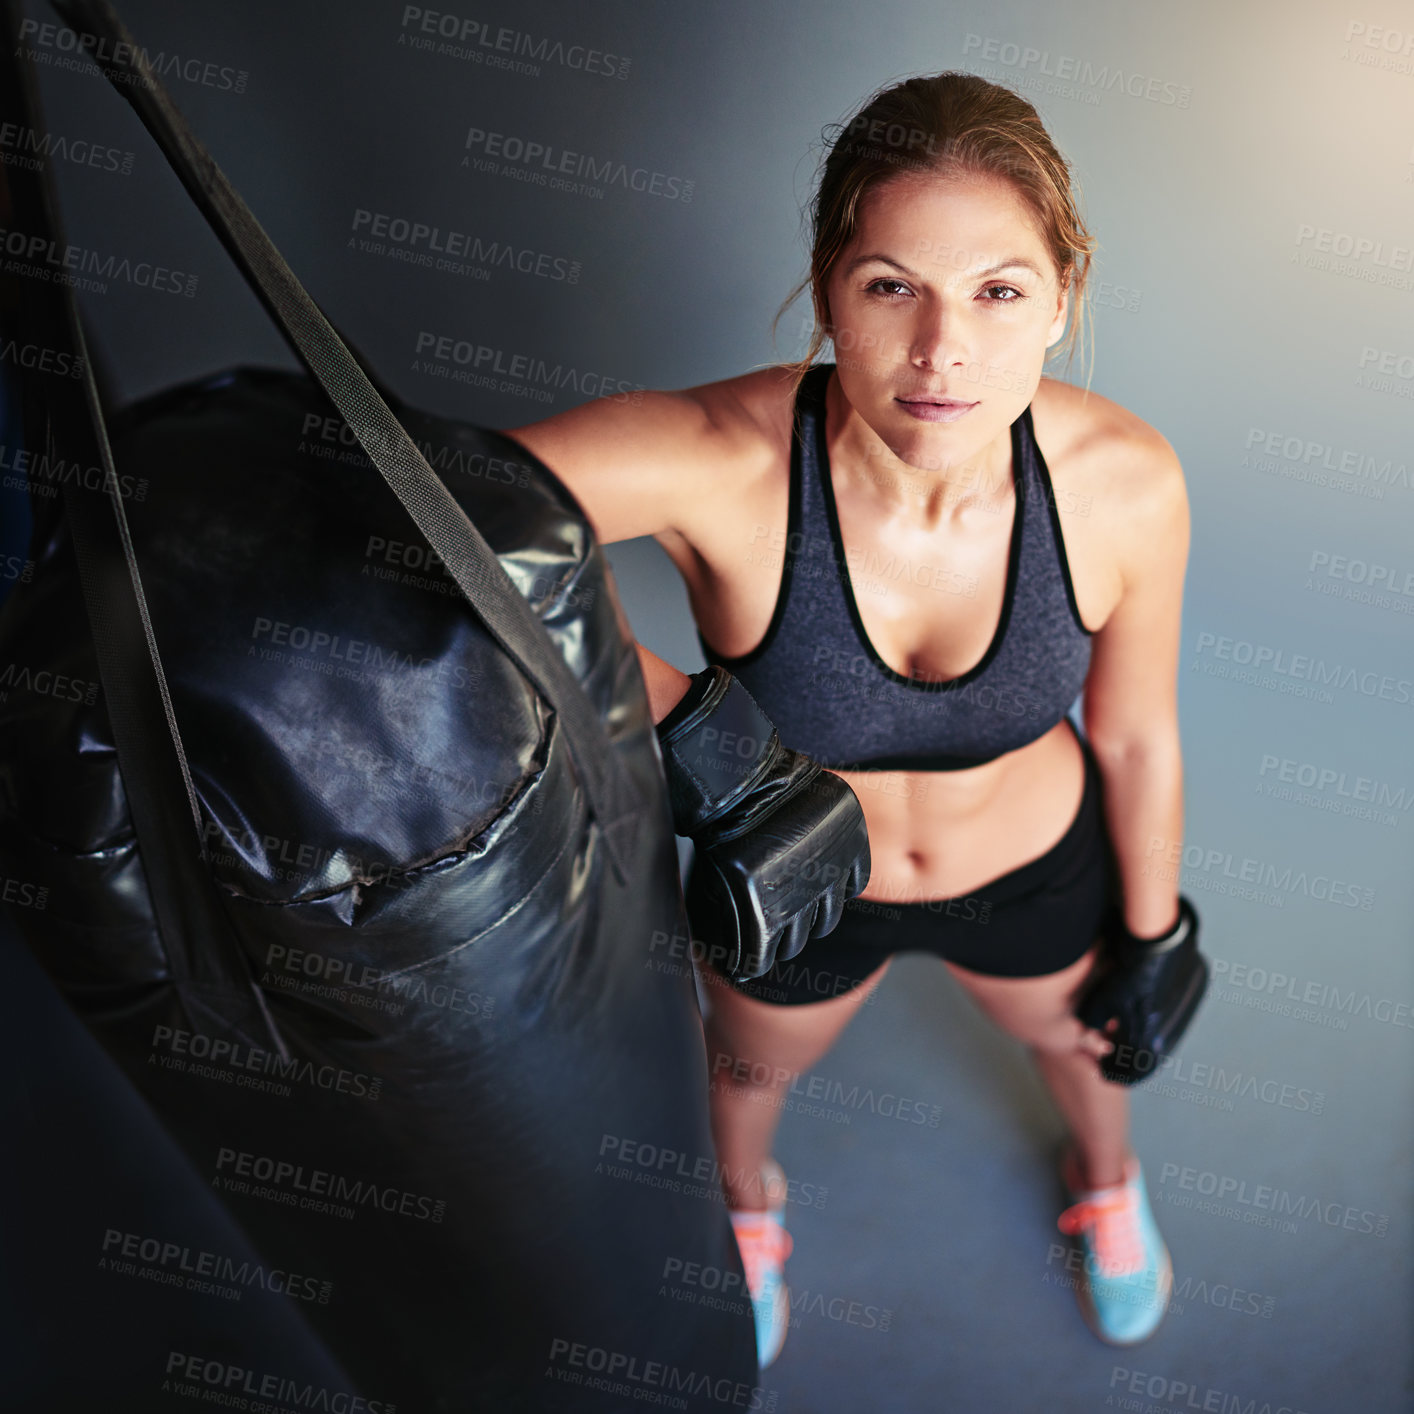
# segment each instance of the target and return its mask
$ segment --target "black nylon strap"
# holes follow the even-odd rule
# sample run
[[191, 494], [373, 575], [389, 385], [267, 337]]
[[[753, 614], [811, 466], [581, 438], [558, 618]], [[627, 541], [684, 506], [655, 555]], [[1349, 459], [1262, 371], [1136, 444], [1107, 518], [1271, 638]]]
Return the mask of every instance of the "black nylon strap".
[[[39, 375], [20, 382], [20, 412], [24, 441], [51, 466], [103, 467], [104, 489], [91, 489], [79, 478], [64, 479], [65, 509], [124, 789], [169, 973], [193, 1029], [233, 1033], [256, 1045], [263, 1036], [285, 1062], [291, 1058], [220, 903], [205, 858], [198, 805], [156, 649], [72, 287], [5, 272], [6, 309], [17, 325], [9, 331], [78, 357], [82, 379]], [[0, 57], [0, 119], [34, 131], [46, 132], [31, 65], [18, 42], [18, 0], [2, 0], [7, 50]], [[14, 218], [35, 235], [63, 241], [47, 168], [36, 172], [17, 165], [0, 170], [0, 182]]]
[[334, 403], [357, 440], [439, 556], [485, 626], [558, 714], [611, 863], [621, 883], [629, 881], [628, 857], [644, 805], [584, 690], [479, 531], [436, 475], [208, 152], [189, 129], [108, 0], [51, 0], [53, 7], [80, 36], [81, 44], [130, 104], [302, 362]]

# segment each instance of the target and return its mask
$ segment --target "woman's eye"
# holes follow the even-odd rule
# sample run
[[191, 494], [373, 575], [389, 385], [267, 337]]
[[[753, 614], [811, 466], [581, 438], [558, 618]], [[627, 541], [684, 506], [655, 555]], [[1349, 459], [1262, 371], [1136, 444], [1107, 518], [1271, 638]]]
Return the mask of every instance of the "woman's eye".
[[[887, 296], [895, 296], [908, 292], [908, 287], [898, 280], [888, 277], [882, 277], [869, 283], [866, 287], [866, 291]], [[889, 289], [883, 289], [884, 286], [894, 287]]]
[[998, 291], [1006, 292], [1009, 298], [992, 298], [987, 302], [1002, 303], [1008, 303], [1017, 302], [1027, 297], [1013, 287], [1002, 285], [992, 285], [985, 288], [989, 296]]

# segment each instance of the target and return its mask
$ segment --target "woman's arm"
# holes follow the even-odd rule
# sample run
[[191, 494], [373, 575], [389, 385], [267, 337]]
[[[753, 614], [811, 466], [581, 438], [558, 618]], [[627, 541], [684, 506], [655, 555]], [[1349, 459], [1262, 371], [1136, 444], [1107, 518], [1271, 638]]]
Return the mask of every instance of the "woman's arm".
[[683, 697], [691, 680], [689, 676], [658, 657], [640, 643], [636, 646], [647, 689], [652, 718], [655, 723], [661, 722], [668, 713]]
[[[673, 532], [692, 542], [683, 529], [692, 526], [695, 512], [709, 496], [731, 506], [730, 485], [751, 433], [737, 401], [721, 383], [674, 392], [646, 392], [636, 402], [617, 396], [596, 400], [542, 421], [505, 432], [557, 473], [583, 506], [601, 543]], [[654, 722], [660, 722], [685, 693], [690, 677], [638, 644], [638, 651]]]
[[592, 401], [536, 423], [503, 431], [548, 465], [572, 491], [587, 513], [601, 544], [673, 531], [692, 539], [690, 532], [703, 510], [724, 504], [722, 496], [730, 496], [750, 448], [753, 429], [726, 382], [669, 392], [651, 391], [633, 394], [634, 402], [618, 395]]
[[[738, 978], [758, 977], [837, 925], [846, 901], [866, 887], [871, 863], [863, 811], [847, 782], [787, 747], [743, 686], [718, 667], [691, 678], [636, 644], [658, 733], [675, 832], [694, 841], [698, 860], [686, 901], [694, 936], [706, 944], [712, 965]], [[674, 537], [693, 551], [711, 516], [740, 517], [748, 501], [743, 490], [768, 447], [727, 382], [676, 393], [648, 393], [637, 403], [609, 397], [508, 433], [555, 472], [581, 502], [601, 543], [639, 536]]]
[[1189, 511], [1182, 468], [1170, 444], [1150, 428], [1142, 441], [1130, 441], [1134, 471], [1109, 483], [1115, 487], [1114, 524], [1123, 586], [1120, 601], [1093, 640], [1091, 666], [1083, 694], [1085, 728], [1103, 775], [1107, 821], [1120, 874], [1125, 925], [1137, 937], [1156, 937], [1168, 929], [1177, 918], [1178, 869], [1171, 861], [1180, 856], [1184, 825], [1182, 763], [1177, 712], [1177, 680], [1182, 598], [1190, 535]]

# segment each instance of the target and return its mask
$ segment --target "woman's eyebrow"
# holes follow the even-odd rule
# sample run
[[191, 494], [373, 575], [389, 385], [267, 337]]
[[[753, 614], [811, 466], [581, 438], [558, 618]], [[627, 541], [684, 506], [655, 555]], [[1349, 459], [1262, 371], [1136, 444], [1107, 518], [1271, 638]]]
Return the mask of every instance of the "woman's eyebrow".
[[[983, 270], [971, 273], [971, 278], [984, 278], [1011, 268], [1025, 269], [1038, 278], [1044, 278], [1041, 271], [1028, 259], [1021, 257], [1010, 257]], [[879, 262], [890, 266], [907, 275], [914, 276], [915, 271], [879, 251], [859, 256], [849, 262], [845, 269], [846, 274], [852, 273], [858, 266], [872, 262]]]

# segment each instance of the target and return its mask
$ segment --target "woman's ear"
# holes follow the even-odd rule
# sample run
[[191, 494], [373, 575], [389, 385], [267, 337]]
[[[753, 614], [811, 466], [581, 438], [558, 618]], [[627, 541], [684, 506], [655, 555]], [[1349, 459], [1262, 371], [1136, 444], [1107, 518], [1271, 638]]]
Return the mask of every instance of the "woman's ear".
[[1061, 338], [1066, 326], [1067, 318], [1069, 312], [1071, 289], [1071, 282], [1069, 278], [1062, 287], [1058, 298], [1057, 313], [1048, 331], [1046, 347], [1050, 348]]

